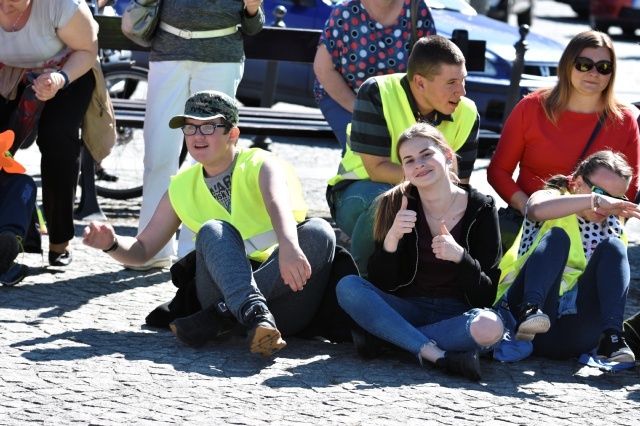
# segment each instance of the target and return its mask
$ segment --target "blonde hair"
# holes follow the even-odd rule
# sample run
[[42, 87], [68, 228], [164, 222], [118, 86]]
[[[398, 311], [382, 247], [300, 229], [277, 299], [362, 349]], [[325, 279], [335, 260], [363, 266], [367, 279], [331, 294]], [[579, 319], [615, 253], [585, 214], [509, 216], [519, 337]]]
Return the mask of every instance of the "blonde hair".
[[617, 70], [617, 59], [612, 41], [608, 35], [594, 30], [588, 30], [580, 33], [573, 37], [565, 49], [558, 64], [558, 83], [552, 88], [540, 89], [542, 105], [546, 115], [551, 122], [556, 124], [560, 114], [566, 109], [573, 89], [571, 82], [571, 74], [574, 68], [575, 60], [585, 48], [607, 48], [610, 54], [613, 67], [609, 83], [601, 94], [604, 105], [604, 111], [609, 118], [617, 120], [623, 120], [623, 110], [627, 109], [626, 105], [618, 101], [614, 92], [615, 77]]
[[[410, 193], [414, 185], [407, 181], [399, 184], [377, 197], [374, 204], [377, 204], [374, 227], [374, 239], [378, 242], [382, 242], [391, 228], [402, 203], [402, 197], [412, 198]], [[459, 182], [458, 174], [457, 157], [455, 153], [448, 144], [442, 133], [435, 127], [427, 123], [416, 123], [408, 129], [399, 137], [396, 148], [396, 155], [400, 160], [400, 149], [403, 144], [408, 141], [417, 138], [423, 138], [428, 139], [434, 143], [435, 147], [443, 153], [446, 158], [451, 159], [448, 176], [452, 181]]]

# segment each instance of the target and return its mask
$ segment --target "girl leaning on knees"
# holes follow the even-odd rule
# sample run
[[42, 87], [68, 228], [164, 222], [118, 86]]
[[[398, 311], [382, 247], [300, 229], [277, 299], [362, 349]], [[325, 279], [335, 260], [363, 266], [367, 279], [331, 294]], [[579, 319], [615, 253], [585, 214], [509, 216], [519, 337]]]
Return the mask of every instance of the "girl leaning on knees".
[[501, 256], [501, 249], [497, 214], [493, 199], [458, 181], [456, 157], [439, 130], [426, 123], [417, 123], [401, 135], [397, 148], [406, 180], [382, 195], [377, 211], [375, 230], [376, 250], [369, 262], [369, 281], [357, 276], [344, 277], [339, 283], [336, 290], [340, 305], [362, 329], [354, 329], [352, 334], [360, 356], [374, 356], [376, 336], [415, 354], [421, 362], [424, 358], [449, 374], [459, 374], [473, 380], [481, 380], [479, 353], [488, 351], [502, 339], [504, 330], [501, 318], [490, 308], [495, 297], [500, 273], [498, 266]]
[[635, 358], [625, 341], [622, 331], [623, 316], [630, 280], [630, 271], [626, 248], [627, 240], [622, 218], [640, 218], [640, 207], [627, 199], [625, 195], [634, 174], [623, 155], [609, 151], [600, 151], [593, 154], [579, 164], [576, 170], [569, 176], [557, 175], [547, 181], [546, 188], [531, 195], [526, 207], [524, 224], [513, 246], [505, 255], [500, 265], [502, 272], [497, 301], [514, 316], [516, 340], [529, 341], [534, 339], [532, 347], [520, 354], [519, 359], [530, 353], [556, 359], [576, 357], [597, 348], [597, 357], [603, 360], [621, 362], [633, 362]]

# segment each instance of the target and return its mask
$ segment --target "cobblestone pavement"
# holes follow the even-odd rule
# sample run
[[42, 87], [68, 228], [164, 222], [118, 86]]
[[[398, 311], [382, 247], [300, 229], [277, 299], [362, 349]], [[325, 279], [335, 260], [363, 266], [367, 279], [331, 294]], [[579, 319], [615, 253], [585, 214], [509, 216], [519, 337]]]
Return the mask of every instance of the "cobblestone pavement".
[[[583, 366], [572, 360], [559, 362], [533, 357], [519, 363], [504, 364], [482, 359], [483, 381], [476, 383], [445, 375], [428, 366], [423, 367], [409, 354], [397, 351], [368, 362], [359, 359], [351, 345], [289, 339], [287, 347], [271, 360], [252, 355], [241, 338], [195, 350], [182, 346], [170, 331], [145, 327], [143, 318], [157, 305], [170, 299], [174, 292], [167, 269], [144, 272], [127, 271], [103, 253], [83, 247], [79, 239], [73, 241], [74, 263], [66, 269], [45, 266], [43, 257], [26, 254], [22, 260], [31, 266], [33, 275], [14, 288], [0, 287], [0, 424], [251, 424], [452, 424], [596, 424], [637, 425], [640, 411], [640, 380], [638, 369], [614, 374]], [[321, 143], [307, 144], [275, 143], [272, 150], [295, 165], [305, 188], [312, 216], [329, 217], [324, 199], [324, 183], [335, 169], [340, 153], [333, 144]], [[135, 234], [140, 199], [125, 202], [99, 200], [120, 234]], [[633, 278], [628, 314], [640, 310], [640, 222], [630, 222], [630, 254]], [[33, 148], [17, 155], [37, 175], [38, 171], [37, 152]], [[472, 181], [480, 188], [489, 193], [483, 174], [488, 161], [480, 160]], [[75, 234], [79, 236], [86, 222], [78, 221]]]

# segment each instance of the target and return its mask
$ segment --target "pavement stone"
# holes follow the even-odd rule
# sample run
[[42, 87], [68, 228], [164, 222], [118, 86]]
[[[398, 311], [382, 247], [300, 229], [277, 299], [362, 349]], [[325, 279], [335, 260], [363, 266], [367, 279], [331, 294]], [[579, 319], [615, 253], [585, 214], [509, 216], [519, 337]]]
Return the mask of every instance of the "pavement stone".
[[[168, 270], [127, 271], [105, 254], [85, 247], [78, 238], [73, 242], [74, 260], [68, 269], [45, 266], [45, 257], [25, 254], [22, 260], [32, 268], [32, 274], [16, 287], [0, 287], [0, 425], [36, 424], [149, 425], [193, 424], [284, 425], [330, 424], [367, 425], [410, 424], [470, 425], [474, 424], [637, 425], [640, 411], [640, 380], [638, 369], [608, 374], [572, 361], [555, 361], [534, 357], [510, 365], [482, 359], [483, 381], [476, 383], [443, 374], [429, 366], [422, 367], [410, 354], [395, 350], [369, 362], [359, 359], [351, 344], [334, 344], [290, 338], [287, 347], [271, 360], [249, 354], [246, 343], [239, 336], [224, 344], [211, 344], [199, 350], [183, 347], [170, 331], [146, 327], [143, 319], [156, 306], [171, 299], [174, 293]], [[311, 216], [329, 218], [324, 193], [326, 179], [332, 175], [341, 153], [334, 143], [322, 141], [293, 141], [282, 138], [273, 143], [272, 150], [294, 165], [301, 179]], [[140, 200], [118, 201], [100, 199], [101, 206], [120, 234], [135, 235]], [[627, 314], [640, 311], [640, 222], [631, 220], [629, 228], [632, 281]], [[39, 176], [37, 149], [32, 148], [17, 155], [33, 175]], [[491, 194], [484, 174], [488, 160], [479, 160], [471, 183]], [[87, 222], [77, 221], [76, 235], [80, 235]]]

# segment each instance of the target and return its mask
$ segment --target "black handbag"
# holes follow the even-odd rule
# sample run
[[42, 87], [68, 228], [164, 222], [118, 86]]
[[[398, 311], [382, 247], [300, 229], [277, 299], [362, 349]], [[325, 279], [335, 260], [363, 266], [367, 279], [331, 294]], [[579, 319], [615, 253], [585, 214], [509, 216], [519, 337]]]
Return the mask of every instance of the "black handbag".
[[121, 23], [121, 29], [124, 35], [139, 45], [146, 47], [150, 46], [157, 30], [160, 20], [160, 10], [161, 0], [131, 0], [122, 16]]

